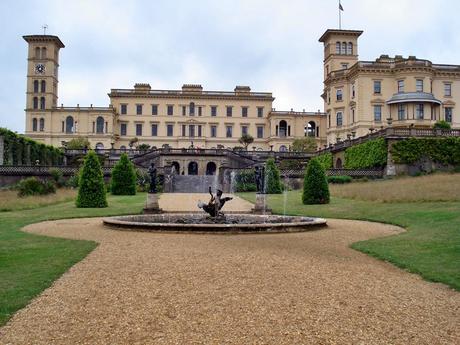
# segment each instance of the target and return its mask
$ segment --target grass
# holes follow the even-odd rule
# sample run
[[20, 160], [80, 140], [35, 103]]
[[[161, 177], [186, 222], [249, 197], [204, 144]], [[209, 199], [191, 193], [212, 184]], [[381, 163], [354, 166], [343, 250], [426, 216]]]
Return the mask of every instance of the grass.
[[12, 211], [19, 210], [25, 210], [54, 204], [73, 200], [77, 194], [77, 190], [62, 188], [57, 190], [55, 194], [52, 194], [40, 196], [32, 196], [17, 198], [17, 190], [0, 190], [0, 212]]
[[435, 174], [417, 177], [400, 177], [389, 180], [380, 180], [364, 183], [356, 183], [337, 185], [339, 184], [331, 184], [330, 187], [331, 194], [337, 197], [361, 200], [385, 202], [414, 202], [437, 201], [460, 201], [460, 174], [437, 173]]
[[[301, 201], [301, 191], [289, 191], [287, 195], [287, 207], [284, 208], [284, 195], [268, 195], [268, 203], [275, 213], [283, 214], [285, 208], [288, 215], [304, 215], [328, 218], [355, 219], [382, 222], [402, 226], [409, 231], [398, 235], [354, 243], [352, 247], [377, 258], [391, 262], [397, 266], [420, 275], [427, 280], [444, 283], [460, 291], [460, 202], [456, 201], [446, 202], [437, 202], [389, 203], [354, 200], [336, 197], [332, 191], [331, 203], [327, 205], [303, 205]], [[255, 201], [255, 193], [238, 193], [242, 197], [251, 202]], [[352, 184], [353, 187], [362, 188], [359, 184]], [[368, 185], [373, 186], [381, 182], [373, 182]], [[380, 192], [385, 194], [385, 189]]]
[[[49, 286], [59, 277], [73, 265], [82, 259], [98, 245], [94, 242], [69, 240], [34, 235], [18, 231], [23, 227], [29, 224], [47, 220], [70, 218], [105, 216], [119, 214], [140, 213], [145, 199], [145, 193], [134, 196], [108, 196], [109, 207], [101, 209], [77, 209], [72, 201], [26, 210], [20, 210], [24, 205], [17, 206], [19, 210], [0, 213], [0, 325], [6, 323], [13, 313], [22, 308], [33, 298]], [[39, 201], [34, 203], [32, 198], [27, 206], [40, 205]]]

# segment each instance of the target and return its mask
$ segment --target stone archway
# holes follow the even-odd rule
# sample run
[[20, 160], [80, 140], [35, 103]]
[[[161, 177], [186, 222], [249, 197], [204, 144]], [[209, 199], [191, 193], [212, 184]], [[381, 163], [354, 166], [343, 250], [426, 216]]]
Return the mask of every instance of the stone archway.
[[179, 162], [175, 161], [173, 163], [172, 161], [172, 166], [174, 167], [176, 174], [181, 174], [180, 167], [180, 166]]
[[338, 169], [342, 169], [343, 166], [341, 158], [337, 158], [335, 168]]
[[216, 173], [217, 167], [215, 163], [213, 162], [208, 162], [206, 166], [206, 175], [215, 175]]
[[188, 165], [188, 175], [198, 175], [198, 163], [194, 161], [190, 161]]

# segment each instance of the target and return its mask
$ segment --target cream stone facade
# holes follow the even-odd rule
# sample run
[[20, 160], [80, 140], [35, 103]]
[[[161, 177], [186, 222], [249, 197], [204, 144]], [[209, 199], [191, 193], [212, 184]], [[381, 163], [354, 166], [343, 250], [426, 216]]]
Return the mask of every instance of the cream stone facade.
[[316, 112], [274, 111], [273, 106], [274, 97], [269, 92], [252, 92], [248, 86], [238, 86], [232, 91], [204, 91], [201, 85], [185, 85], [179, 90], [153, 90], [149, 84], [136, 83], [133, 89], [112, 89], [109, 94], [110, 102], [109, 107], [70, 107], [58, 106], [58, 84], [59, 50], [65, 46], [58, 37], [47, 35], [33, 35], [23, 37], [29, 45], [28, 57], [26, 118], [26, 135], [36, 140], [56, 146], [61, 146], [73, 138], [81, 136], [88, 138], [93, 148], [128, 148], [137, 139], [136, 145], [145, 144], [158, 148], [168, 146], [174, 148], [184, 148], [192, 146], [202, 148], [231, 148], [242, 145], [237, 140], [245, 133], [251, 135], [255, 141], [247, 149], [287, 151], [295, 138], [310, 136], [316, 139], [318, 146], [326, 144], [326, 113]]
[[324, 88], [322, 96], [324, 100], [324, 109], [327, 115], [327, 140], [329, 144], [353, 137], [363, 136], [374, 130], [389, 126], [408, 127], [408, 126], [429, 127], [439, 120], [444, 120], [451, 123], [452, 128], [460, 128], [460, 109], [456, 105], [460, 100], [460, 66], [436, 64], [413, 56], [406, 58], [399, 56], [392, 57], [382, 55], [374, 61], [358, 61], [358, 38], [363, 31], [351, 30], [327, 30], [318, 40], [324, 44]]

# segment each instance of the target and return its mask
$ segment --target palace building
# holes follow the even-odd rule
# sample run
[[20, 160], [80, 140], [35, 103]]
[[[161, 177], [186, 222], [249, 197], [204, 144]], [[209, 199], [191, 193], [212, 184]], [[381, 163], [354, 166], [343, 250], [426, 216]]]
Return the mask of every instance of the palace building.
[[186, 148], [192, 145], [198, 148], [233, 148], [241, 145], [238, 141], [243, 134], [250, 134], [255, 139], [248, 149], [287, 151], [295, 138], [308, 136], [316, 139], [318, 147], [326, 143], [326, 117], [324, 113], [314, 112], [274, 111], [273, 106], [274, 97], [269, 92], [254, 92], [247, 86], [236, 86], [233, 91], [205, 91], [201, 85], [184, 84], [180, 90], [153, 90], [149, 84], [136, 83], [133, 89], [111, 89], [109, 95], [110, 103], [109, 107], [72, 107], [58, 106], [58, 84], [59, 50], [65, 46], [58, 37], [47, 35], [33, 35], [23, 37], [29, 45], [28, 56], [26, 119], [26, 135], [36, 140], [56, 146], [61, 146], [73, 138], [82, 136], [88, 138], [93, 148], [128, 148], [135, 140], [137, 144], [148, 144], [152, 147]]
[[28, 45], [26, 120], [26, 135], [38, 141], [60, 147], [75, 137], [87, 137], [93, 148], [127, 148], [131, 145], [148, 144], [152, 147], [186, 148], [192, 145], [201, 148], [233, 148], [241, 145], [238, 141], [243, 134], [250, 134], [255, 139], [248, 149], [287, 151], [295, 138], [314, 137], [318, 147], [350, 138], [366, 135], [370, 131], [390, 126], [431, 126], [439, 120], [445, 120], [455, 128], [460, 128], [460, 113], [456, 108], [456, 103], [460, 103], [460, 66], [437, 64], [411, 56], [407, 57], [382, 55], [374, 61], [358, 61], [358, 39], [362, 31], [329, 29], [318, 40], [324, 44], [324, 112], [313, 112], [277, 111], [273, 108], [274, 96], [268, 92], [254, 92], [247, 86], [236, 86], [233, 91], [205, 91], [201, 85], [184, 84], [180, 90], [155, 90], [148, 84], [138, 83], [131, 89], [110, 89], [108, 107], [79, 106], [69, 107], [58, 105], [58, 93], [59, 51], [65, 46], [57, 36], [47, 35], [23, 36]]

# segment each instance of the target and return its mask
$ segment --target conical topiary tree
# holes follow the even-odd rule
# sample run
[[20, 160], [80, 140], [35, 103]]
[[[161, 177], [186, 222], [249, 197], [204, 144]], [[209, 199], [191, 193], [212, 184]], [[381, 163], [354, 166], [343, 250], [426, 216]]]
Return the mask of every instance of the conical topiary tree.
[[328, 184], [324, 169], [320, 163], [315, 159], [311, 159], [307, 166], [304, 178], [304, 184], [302, 196], [302, 200], [303, 204], [325, 204], [329, 203], [330, 199]]
[[85, 157], [83, 166], [80, 173], [79, 180], [79, 189], [76, 201], [76, 206], [80, 208], [100, 208], [107, 207], [106, 191], [104, 183], [103, 175], [98, 157], [94, 151], [90, 151]]
[[265, 168], [266, 190], [265, 190], [267, 194], [278, 194], [282, 193], [282, 190], [279, 171], [273, 158], [267, 160]]
[[112, 176], [111, 183], [111, 193], [114, 195], [136, 195], [136, 174], [132, 163], [129, 159], [126, 153], [123, 153], [120, 158], [118, 162], [114, 167], [111, 172]]

